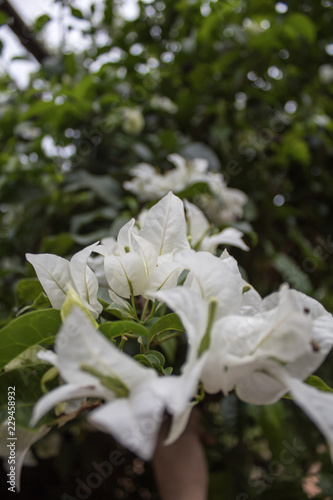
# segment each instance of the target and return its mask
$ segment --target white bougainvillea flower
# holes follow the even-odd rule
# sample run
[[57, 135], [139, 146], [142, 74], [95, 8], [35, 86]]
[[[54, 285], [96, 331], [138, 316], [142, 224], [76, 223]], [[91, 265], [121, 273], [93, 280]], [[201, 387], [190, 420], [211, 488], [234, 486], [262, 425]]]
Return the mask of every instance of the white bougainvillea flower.
[[[294, 358], [290, 353], [291, 359], [284, 362], [284, 370], [287, 374], [302, 381], [315, 371], [323, 362], [333, 345], [333, 318], [320, 303], [302, 293], [295, 290], [288, 290], [285, 285], [280, 291], [268, 296], [262, 301], [261, 310], [248, 319], [252, 320], [261, 317], [267, 318], [283, 307], [291, 309], [299, 315], [303, 315], [303, 324], [306, 317], [308, 323], [304, 328], [303, 334], [299, 331], [299, 340], [304, 343], [303, 349], [300, 345], [299, 350], [295, 347]], [[274, 402], [285, 392], [281, 384], [276, 383], [275, 388], [271, 387], [264, 392], [260, 390], [256, 390], [256, 386], [265, 375], [260, 370], [255, 367], [254, 373], [243, 379], [237, 386], [237, 391], [242, 399], [246, 401], [261, 404], [266, 404], [269, 402]], [[295, 326], [290, 337], [295, 334], [296, 326]], [[300, 326], [301, 322], [300, 320], [297, 325]]]
[[211, 196], [204, 194], [199, 197], [200, 206], [203, 208], [209, 219], [214, 223], [218, 224], [231, 222], [241, 218], [243, 215], [243, 208], [248, 199], [244, 192], [238, 189], [228, 187], [220, 173], [212, 173], [211, 174], [208, 184], [213, 195]]
[[125, 132], [131, 135], [136, 135], [141, 132], [145, 125], [145, 120], [140, 107], [130, 108], [126, 107], [121, 110], [123, 115], [122, 128]]
[[112, 291], [122, 298], [130, 298], [131, 296], [142, 295], [147, 298], [151, 298], [154, 291], [164, 287], [172, 287], [176, 285], [178, 277], [182, 270], [180, 264], [174, 261], [174, 254], [189, 247], [186, 231], [186, 224], [183, 204], [181, 200], [170, 192], [147, 212], [142, 227], [138, 230], [133, 219], [126, 224], [119, 232], [116, 245], [101, 245], [95, 249], [104, 256], [105, 277]]
[[210, 336], [210, 330], [215, 327], [215, 322], [224, 315], [235, 314], [239, 312], [242, 300], [243, 280], [239, 272], [236, 261], [231, 257], [220, 259], [207, 252], [196, 252], [192, 250], [179, 253], [174, 259], [190, 271], [183, 286], [159, 291], [156, 295], [157, 299], [165, 303], [176, 312], [185, 327], [190, 347], [189, 359], [197, 358], [205, 335]]
[[151, 459], [156, 445], [158, 433], [165, 416], [166, 410], [172, 417], [173, 422], [166, 444], [171, 444], [178, 438], [185, 428], [194, 404], [189, 401], [196, 395], [200, 373], [204, 358], [198, 362], [188, 365], [186, 370], [179, 376], [156, 377], [137, 385], [129, 394], [128, 398], [119, 398], [102, 406], [90, 413], [88, 419], [94, 426], [103, 431], [111, 434], [122, 444], [145, 460]]
[[[243, 293], [244, 283], [238, 271], [236, 261], [224, 253], [220, 259], [204, 252], [184, 252], [176, 256], [177, 260], [186, 261], [184, 265], [190, 272], [183, 287], [162, 291], [157, 294], [157, 298], [163, 301], [178, 314], [184, 325], [192, 351], [192, 356], [199, 356], [203, 349], [208, 349], [209, 355], [201, 376], [205, 389], [212, 394], [221, 390], [226, 394], [235, 387], [242, 400], [259, 404], [276, 401], [283, 393], [283, 388], [277, 382], [274, 387], [267, 387], [265, 391], [257, 390], [251, 374], [257, 381], [260, 377], [258, 366], [265, 360], [274, 359], [278, 365], [282, 363], [288, 373], [302, 380], [314, 371], [322, 362], [331, 348], [333, 340], [333, 317], [317, 302], [296, 291], [290, 291], [287, 285], [283, 286], [279, 292], [270, 296], [263, 301], [254, 289]], [[244, 297], [249, 292], [251, 300], [244, 304]], [[202, 342], [206, 336], [206, 345]]]
[[199, 375], [202, 367], [197, 363], [187, 367], [186, 371], [180, 376], [159, 377], [155, 370], [143, 366], [122, 352], [97, 331], [84, 313], [76, 307], [67, 318], [56, 338], [55, 347], [56, 354], [46, 358], [57, 366], [60, 375], [66, 383], [43, 396], [34, 407], [31, 425], [35, 424], [52, 408], [61, 402], [86, 397], [103, 398], [107, 403], [91, 412], [88, 417], [89, 421], [98, 428], [113, 435], [121, 443], [145, 459], [151, 458], [156, 444], [157, 435], [166, 410], [177, 416], [177, 423], [174, 427], [173, 435], [174, 439], [182, 429], [178, 422], [184, 422], [183, 414], [187, 414], [191, 399], [196, 394]]
[[222, 244], [225, 245], [230, 245], [238, 247], [244, 250], [249, 250], [249, 247], [242, 241], [243, 233], [235, 228], [227, 228], [216, 234], [211, 235], [212, 227], [203, 213], [199, 208], [184, 199], [184, 203], [186, 211], [188, 224], [188, 234], [190, 238], [191, 246], [196, 250], [206, 251], [215, 254], [218, 246]]
[[[258, 378], [257, 372], [262, 361], [273, 360], [279, 365], [289, 366], [303, 356], [311, 354], [313, 350], [311, 344], [313, 337], [312, 322], [304, 312], [298, 310], [293, 301], [287, 286], [282, 289], [278, 305], [269, 311], [256, 314], [252, 316], [230, 315], [220, 319], [216, 323], [211, 335], [210, 356], [202, 375], [204, 385], [208, 392], [216, 392], [220, 389], [226, 394], [236, 386], [237, 393], [242, 400], [250, 396], [250, 392], [245, 390], [245, 385], [250, 389], [255, 387], [255, 383], [251, 384], [251, 377], [254, 372]], [[264, 392], [253, 389], [253, 393], [260, 403], [259, 398], [267, 399], [269, 392], [272, 398], [280, 398], [283, 392], [276, 392], [277, 386], [271, 387], [267, 385]]]
[[134, 178], [130, 181], [125, 181], [123, 185], [125, 189], [136, 195], [140, 201], [144, 202], [150, 200], [155, 200], [162, 197], [170, 191], [172, 187], [168, 181], [163, 175], [159, 174], [155, 168], [151, 165], [146, 163], [140, 163], [131, 169], [131, 173]]
[[124, 188], [133, 193], [138, 197], [140, 201], [154, 200], [163, 196], [170, 191], [177, 193], [181, 192], [187, 187], [197, 183], [206, 183], [209, 187], [212, 195], [200, 195], [200, 203], [206, 209], [210, 219], [219, 223], [232, 221], [242, 216], [243, 212], [243, 207], [247, 201], [247, 196], [241, 191], [237, 189], [228, 188], [224, 179], [222, 173], [209, 171], [209, 162], [203, 158], [186, 159], [178, 154], [170, 154], [167, 159], [176, 167], [162, 175], [151, 165], [144, 163], [137, 164], [131, 171], [133, 179], [124, 183]]
[[56, 255], [50, 254], [26, 254], [26, 258], [33, 266], [40, 282], [53, 307], [60, 310], [66, 298], [67, 289], [69, 285], [76, 291], [85, 306], [96, 320], [103, 309], [97, 298], [98, 286], [98, 281], [96, 276], [87, 263], [91, 253], [94, 251], [98, 243], [94, 243], [75, 254], [70, 261]]
[[[205, 390], [210, 393], [215, 393], [221, 390], [226, 394], [235, 388], [239, 398], [246, 402], [254, 404], [272, 404], [289, 391], [296, 402], [318, 426], [327, 439], [333, 461], [333, 426], [331, 417], [333, 409], [333, 394], [324, 393], [302, 382], [309, 375], [322, 363], [333, 345], [333, 317], [318, 302], [284, 285], [278, 292], [262, 301], [253, 289], [252, 303], [244, 307], [241, 300], [237, 300], [237, 291], [234, 289], [235, 307], [230, 306], [230, 315], [225, 308], [217, 306], [221, 300], [225, 303], [223, 291], [219, 294], [211, 283], [211, 276], [217, 276], [217, 267], [213, 259], [222, 260], [204, 253], [191, 255], [187, 252], [188, 266], [191, 270], [188, 276], [190, 287], [185, 286], [159, 292], [157, 296], [179, 315], [184, 325], [189, 341], [189, 359], [201, 359], [202, 354], [206, 356], [200, 376]], [[234, 263], [228, 258], [224, 257], [221, 262], [227, 262], [231, 270]], [[199, 265], [199, 259], [207, 259], [206, 264]], [[210, 274], [204, 275], [210, 266]], [[185, 252], [177, 257], [183, 259]], [[221, 279], [216, 280], [223, 283]]]

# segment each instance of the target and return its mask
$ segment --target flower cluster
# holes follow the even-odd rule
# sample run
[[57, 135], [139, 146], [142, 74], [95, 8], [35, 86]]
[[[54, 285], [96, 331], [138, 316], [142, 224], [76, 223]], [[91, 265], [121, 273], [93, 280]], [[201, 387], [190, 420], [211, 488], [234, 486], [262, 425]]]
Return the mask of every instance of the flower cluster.
[[237, 189], [228, 188], [223, 176], [220, 172], [213, 172], [208, 170], [209, 162], [204, 158], [186, 159], [177, 154], [170, 154], [167, 159], [176, 167], [161, 175], [152, 165], [145, 163], [141, 163], [132, 168], [131, 172], [133, 179], [124, 183], [124, 188], [136, 195], [140, 201], [156, 200], [160, 198], [170, 191], [177, 193], [181, 192], [188, 187], [200, 183], [206, 184], [210, 193], [202, 194], [198, 194], [197, 199], [198, 203], [204, 208], [210, 219], [216, 223], [226, 222], [230, 222], [243, 216], [243, 207], [247, 200], [246, 195], [241, 191]]
[[[69, 261], [53, 255], [27, 255], [53, 307], [61, 309], [63, 324], [56, 338], [54, 351], [44, 351], [38, 355], [56, 368], [62, 382], [57, 388], [45, 394], [35, 405], [32, 421], [33, 426], [50, 410], [65, 401], [81, 401], [87, 398], [95, 398], [103, 404], [89, 412], [88, 419], [95, 427], [111, 434], [125, 446], [144, 459], [152, 458], [158, 433], [166, 411], [172, 416], [172, 425], [166, 443], [172, 443], [184, 430], [193, 407], [199, 399], [198, 390], [213, 393], [235, 391], [241, 400], [258, 405], [273, 403], [288, 393], [318, 426], [327, 439], [333, 460], [333, 394], [322, 391], [304, 382], [322, 363], [333, 345], [333, 317], [317, 301], [283, 284], [279, 291], [263, 299], [242, 277], [235, 259], [225, 250], [219, 257], [214, 254], [220, 244], [231, 244], [247, 250], [240, 231], [230, 228], [214, 235], [207, 220], [200, 210], [189, 202], [184, 203], [170, 192], [135, 222], [133, 218], [119, 232], [117, 239], [107, 238], [100, 244], [96, 243], [79, 252]], [[184, 333], [188, 345], [186, 358], [179, 375], [171, 374], [172, 367], [165, 367], [165, 360], [158, 347], [168, 336], [167, 331], [173, 336]], [[137, 338], [140, 351], [133, 358], [122, 349], [128, 337]], [[108, 291], [110, 301], [99, 299], [102, 287]], [[110, 313], [116, 315], [121, 321], [109, 320]], [[99, 255], [91, 260], [92, 251]]]

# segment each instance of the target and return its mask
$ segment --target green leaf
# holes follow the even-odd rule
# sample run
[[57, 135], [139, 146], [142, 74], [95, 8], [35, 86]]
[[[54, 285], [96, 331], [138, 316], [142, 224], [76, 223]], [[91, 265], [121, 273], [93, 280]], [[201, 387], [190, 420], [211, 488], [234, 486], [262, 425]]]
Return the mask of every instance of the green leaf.
[[78, 9], [71, 6], [70, 5], [71, 14], [75, 17], [79, 19], [84, 19], [83, 13]]
[[288, 16], [284, 26], [284, 30], [293, 38], [297, 38], [303, 36], [309, 43], [314, 43], [316, 39], [316, 26], [308, 16], [304, 14], [298, 13], [293, 13]]
[[157, 358], [154, 354], [150, 354], [148, 355], [144, 355], [151, 365], [156, 371], [159, 371], [161, 367], [159, 358]]
[[74, 239], [70, 234], [66, 233], [61, 233], [53, 236], [44, 237], [42, 241], [41, 253], [52, 253], [61, 256], [65, 256], [69, 253], [72, 248], [74, 243]]
[[[125, 308], [120, 305], [113, 302], [114, 303], [108, 304], [108, 305], [105, 310], [110, 314], [120, 319], [132, 318], [135, 316], [134, 315], [131, 311], [131, 310]], [[104, 304], [102, 302], [102, 304], [104, 308]]]
[[16, 369], [21, 369], [29, 367], [33, 367], [38, 364], [45, 363], [39, 359], [36, 355], [41, 351], [45, 351], [45, 349], [38, 345], [33, 345], [11, 361], [11, 362], [5, 365], [4, 370], [8, 371]]
[[288, 133], [283, 137], [282, 146], [282, 152], [286, 155], [287, 160], [292, 159], [298, 162], [303, 165], [308, 166], [311, 162], [311, 153], [308, 145], [305, 140], [294, 133]]
[[[134, 355], [133, 359], [137, 360], [137, 361], [145, 366], [150, 368], [154, 368], [154, 367], [149, 359], [143, 354], [139, 354], [135, 356]], [[156, 359], [157, 361], [157, 358]]]
[[159, 365], [159, 366], [164, 367], [165, 363], [165, 358], [161, 352], [154, 350], [150, 350], [146, 352], [147, 359], [148, 358], [150, 361], [150, 356], [154, 356], [153, 357], [158, 359]]
[[34, 27], [33, 29], [35, 33], [36, 33], [42, 29], [51, 19], [47, 14], [43, 14], [36, 19], [34, 23]]
[[167, 358], [170, 363], [174, 363], [176, 354], [177, 344], [177, 339], [173, 337], [172, 338], [168, 338], [163, 342], [159, 345], [164, 352]]
[[11, 321], [10, 323], [0, 330], [0, 370], [13, 359], [32, 346], [41, 343], [49, 344], [53, 342], [61, 324], [60, 311], [55, 309], [49, 309], [47, 310], [40, 310], [25, 314]]
[[5, 25], [3, 24], [7, 24], [7, 21], [9, 17], [8, 14], [1, 10], [0, 11], [0, 26]]
[[175, 313], [171, 313], [159, 319], [150, 329], [149, 334], [150, 339], [166, 331], [173, 330], [183, 332], [184, 328], [181, 322], [178, 317]]
[[305, 382], [307, 384], [318, 389], [318, 390], [326, 392], [333, 392], [333, 389], [326, 384], [320, 377], [313, 375], [312, 375], [306, 379]]
[[28, 305], [24, 307], [18, 311], [17, 316], [19, 316], [31, 309], [45, 309], [50, 307], [51, 305], [50, 301], [44, 292], [41, 292], [31, 305]]
[[42, 286], [37, 278], [27, 278], [19, 281], [17, 284], [15, 293], [17, 306], [20, 308], [35, 301], [43, 291]]
[[106, 0], [105, 4], [104, 13], [104, 17], [103, 21], [104, 23], [109, 25], [112, 23], [113, 17], [113, 7], [112, 9], [113, 2], [109, 1], [111, 0]]
[[182, 199], [186, 198], [187, 199], [192, 199], [196, 196], [200, 195], [201, 194], [210, 194], [210, 190], [208, 184], [204, 182], [198, 182], [194, 184], [193, 184], [181, 191], [176, 193], [178, 197]]
[[165, 359], [163, 355], [159, 352], [154, 350], [150, 350], [145, 354], [139, 354], [133, 357], [135, 359], [145, 366], [152, 368], [161, 373], [165, 373], [163, 367], [165, 363]]
[[173, 370], [173, 367], [166, 367], [168, 368], [163, 369], [165, 368], [162, 368], [162, 373], [167, 376], [172, 374]]
[[129, 334], [140, 336], [148, 336], [148, 331], [143, 325], [136, 323], [132, 321], [125, 320], [123, 321], [105, 322], [99, 326], [99, 331], [101, 331], [107, 338], [112, 339], [118, 336]]

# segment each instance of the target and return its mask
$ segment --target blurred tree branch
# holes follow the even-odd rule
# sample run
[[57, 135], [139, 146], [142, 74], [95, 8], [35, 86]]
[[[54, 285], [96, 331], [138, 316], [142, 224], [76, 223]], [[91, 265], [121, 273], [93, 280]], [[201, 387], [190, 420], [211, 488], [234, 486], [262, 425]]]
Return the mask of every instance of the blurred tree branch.
[[49, 57], [49, 54], [45, 48], [36, 38], [33, 32], [23, 20], [8, 0], [0, 0], [0, 9], [8, 15], [10, 19], [8, 23], [8, 27], [13, 31], [27, 51], [31, 53], [39, 63], [43, 64], [44, 60]]

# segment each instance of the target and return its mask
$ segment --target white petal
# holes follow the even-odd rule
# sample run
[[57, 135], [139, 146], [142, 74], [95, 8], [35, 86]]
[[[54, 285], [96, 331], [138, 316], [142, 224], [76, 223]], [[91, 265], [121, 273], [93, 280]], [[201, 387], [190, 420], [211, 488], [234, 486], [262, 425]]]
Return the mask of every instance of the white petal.
[[76, 290], [80, 297], [95, 319], [99, 316], [103, 309], [103, 308], [97, 299], [98, 285], [98, 279], [92, 270], [88, 267], [87, 263], [91, 253], [99, 243], [97, 242], [85, 248], [73, 256], [70, 261], [70, 273]]
[[172, 163], [173, 163], [177, 170], [179, 170], [184, 173], [186, 173], [186, 160], [180, 155], [175, 153], [173, 154], [169, 154], [167, 157], [168, 160]]
[[117, 241], [112, 237], [106, 237], [101, 240], [101, 244], [97, 245], [94, 249], [94, 252], [99, 254], [103, 256], [111, 254], [113, 254], [117, 246]]
[[207, 300], [214, 297], [218, 299], [218, 316], [235, 313], [239, 312], [242, 298], [243, 281], [238, 269], [236, 261], [230, 258], [222, 260], [207, 252], [185, 251], [175, 255], [175, 260], [183, 265], [185, 269], [191, 270], [188, 278], [194, 277], [197, 285], [195, 289]]
[[156, 445], [158, 432], [161, 424], [163, 420], [164, 406], [158, 402], [158, 399], [146, 389], [142, 388], [142, 390], [136, 392], [128, 399], [120, 398], [93, 411], [89, 414], [88, 419], [94, 426], [103, 431], [111, 434], [124, 446], [145, 460], [151, 459]]
[[256, 351], [257, 355], [275, 358], [285, 362], [292, 362], [304, 354], [311, 351], [312, 320], [308, 315], [298, 310], [289, 289], [285, 288], [281, 291], [279, 304], [277, 308], [267, 313], [268, 317], [268, 323], [263, 337]]
[[[311, 317], [315, 319], [321, 316], [327, 315], [332, 316], [318, 301], [310, 297], [303, 293], [296, 290], [290, 290], [289, 293], [295, 305], [299, 311], [304, 311], [304, 308], [308, 310], [307, 312]], [[275, 307], [279, 303], [280, 297], [283, 292], [285, 288], [285, 284], [280, 287], [280, 290], [269, 295], [263, 300], [261, 310], [266, 311], [270, 310]]]
[[57, 367], [58, 361], [58, 357], [53, 351], [49, 350], [42, 350], [38, 352], [37, 357], [41, 360], [51, 364]]
[[333, 394], [320, 391], [313, 387], [311, 387], [296, 379], [288, 376], [285, 381], [294, 400], [313, 421], [317, 426], [325, 437], [330, 451], [331, 460], [333, 461]]
[[[208, 221], [202, 211], [197, 207], [191, 203], [184, 199], [184, 203], [186, 210], [188, 223], [189, 225], [189, 234], [191, 237], [191, 246], [194, 248], [200, 241], [208, 231], [210, 229], [210, 225]], [[204, 248], [201, 249], [205, 250]]]
[[121, 306], [129, 310], [130, 308], [130, 307], [129, 303], [125, 300], [123, 299], [111, 290], [108, 290], [109, 295], [112, 301]]
[[96, 377], [82, 370], [82, 365], [88, 365], [103, 374], [112, 377], [117, 377], [130, 389], [145, 380], [149, 380], [157, 376], [155, 370], [146, 368], [121, 351], [116, 347], [102, 334], [93, 328], [92, 324], [83, 312], [76, 308], [71, 312], [56, 338], [55, 349], [58, 355], [58, 364], [59, 370], [64, 380], [70, 383], [80, 383], [84, 385], [96, 384]]
[[146, 239], [153, 244], [158, 255], [160, 255], [174, 251], [189, 248], [189, 244], [187, 238], [185, 216], [183, 202], [171, 192], [151, 208], [147, 214], [142, 228], [139, 233], [140, 236]]
[[189, 402], [186, 409], [182, 414], [172, 416], [172, 420], [170, 428], [168, 435], [163, 444], [166, 445], [170, 445], [174, 443], [181, 435], [184, 431], [186, 427], [193, 409], [194, 404]]
[[146, 291], [144, 294], [145, 297], [154, 300], [156, 295], [156, 292], [162, 289], [172, 288], [177, 286], [178, 279], [184, 268], [177, 263], [172, 261], [168, 262], [164, 262], [160, 264], [152, 271], [148, 277], [146, 285]]
[[66, 297], [67, 284], [72, 282], [69, 267], [69, 262], [64, 258], [51, 254], [41, 254], [37, 255], [31, 254], [26, 254], [26, 258], [33, 266], [40, 282], [53, 307], [57, 309], [60, 309]]
[[156, 295], [157, 299], [167, 304], [180, 318], [183, 324], [191, 346], [193, 346], [194, 352], [197, 353], [199, 347], [207, 326], [208, 316], [208, 303], [194, 291], [184, 287], [177, 287], [173, 289], [159, 291]]
[[251, 316], [260, 312], [261, 308], [262, 299], [259, 293], [250, 285], [244, 281], [243, 284], [245, 286], [250, 286], [250, 290], [247, 291], [242, 294], [241, 312], [242, 314]]
[[125, 252], [125, 247], [131, 248], [132, 247], [131, 238], [132, 231], [135, 223], [135, 219], [133, 217], [129, 222], [124, 225], [119, 231], [117, 239], [118, 251], [120, 255], [124, 254]]
[[132, 235], [133, 241], [133, 247], [136, 252], [140, 255], [144, 263], [146, 270], [147, 275], [154, 270], [157, 264], [158, 256], [155, 247], [148, 241], [144, 238], [143, 238], [138, 235], [134, 234]]
[[[95, 383], [91, 385], [75, 384], [68, 384], [62, 385], [51, 391], [40, 398], [34, 407], [31, 421], [29, 425], [33, 426], [51, 409], [59, 403], [72, 399], [76, 399], [86, 397], [105, 397], [107, 392], [100, 384], [96, 384], [96, 378]], [[111, 394], [109, 390], [107, 396], [110, 398]]]
[[279, 400], [288, 390], [283, 383], [282, 383], [273, 376], [268, 373], [260, 371], [260, 367], [258, 367], [258, 371], [253, 371], [246, 374], [246, 371], [241, 381], [237, 384], [236, 389], [237, 396], [243, 401], [252, 404], [261, 405], [272, 404]]
[[130, 252], [119, 257], [111, 255], [107, 255], [104, 262], [106, 278], [111, 289], [120, 296], [124, 298], [130, 298], [131, 294], [131, 287], [132, 287], [134, 295], [142, 295], [145, 289], [147, 276], [146, 271], [145, 264], [141, 257], [138, 254]]
[[201, 250], [210, 252], [215, 253], [218, 245], [222, 244], [227, 245], [231, 245], [240, 248], [244, 250], [249, 250], [249, 247], [242, 241], [243, 233], [235, 228], [227, 228], [215, 235], [205, 237], [201, 245]]
[[286, 368], [289, 374], [301, 380], [303, 380], [316, 370], [321, 365], [332, 348], [333, 344], [333, 318], [328, 314], [319, 317], [312, 321], [312, 329], [311, 338], [313, 345], [316, 345], [316, 349], [306, 353], [294, 362], [287, 365]]

